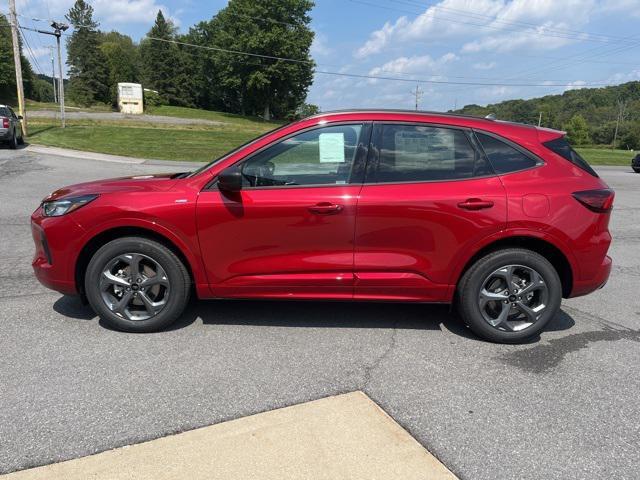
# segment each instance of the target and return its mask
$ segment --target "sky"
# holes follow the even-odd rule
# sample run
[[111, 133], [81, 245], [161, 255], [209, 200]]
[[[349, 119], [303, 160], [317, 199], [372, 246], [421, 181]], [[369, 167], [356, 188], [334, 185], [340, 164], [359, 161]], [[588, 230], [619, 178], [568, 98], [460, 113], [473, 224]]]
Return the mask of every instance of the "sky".
[[[310, 15], [315, 36], [311, 53], [318, 66], [307, 100], [326, 110], [346, 108], [414, 108], [416, 86], [420, 91], [419, 109], [443, 111], [473, 103], [483, 105], [513, 98], [529, 98], [558, 93], [571, 89], [640, 80], [640, 0], [380, 0], [318, 0]], [[114, 29], [140, 40], [150, 28], [159, 8], [185, 33], [192, 24], [210, 18], [226, 5], [226, 0], [90, 0], [102, 30]], [[74, 0], [16, 0], [21, 25], [46, 29], [48, 18], [62, 20]], [[27, 31], [26, 38], [36, 59], [35, 70], [50, 74], [51, 68], [48, 46], [53, 44], [53, 38]], [[8, 11], [7, 0], [0, 0], [0, 12]]]

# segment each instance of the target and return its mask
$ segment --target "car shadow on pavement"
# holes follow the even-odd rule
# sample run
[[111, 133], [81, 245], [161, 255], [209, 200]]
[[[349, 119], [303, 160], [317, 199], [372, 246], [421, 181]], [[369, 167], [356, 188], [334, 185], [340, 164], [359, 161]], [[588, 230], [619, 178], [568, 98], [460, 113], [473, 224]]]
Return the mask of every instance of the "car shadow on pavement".
[[[455, 312], [447, 305], [399, 303], [287, 301], [235, 300], [217, 300], [201, 301], [192, 299], [180, 319], [164, 331], [178, 330], [189, 326], [201, 319], [203, 325], [229, 325], [307, 328], [365, 328], [433, 330], [438, 331], [443, 329], [465, 338], [480, 341], [484, 341], [477, 337], [464, 325]], [[62, 296], [53, 305], [54, 310], [64, 316], [81, 320], [94, 320], [97, 316], [88, 305], [82, 304], [78, 297]], [[576, 323], [569, 314], [561, 310], [546, 327], [545, 332], [569, 330]], [[537, 343], [541, 338], [535, 337], [525, 343]], [[100, 321], [101, 326], [110, 329], [104, 322]]]

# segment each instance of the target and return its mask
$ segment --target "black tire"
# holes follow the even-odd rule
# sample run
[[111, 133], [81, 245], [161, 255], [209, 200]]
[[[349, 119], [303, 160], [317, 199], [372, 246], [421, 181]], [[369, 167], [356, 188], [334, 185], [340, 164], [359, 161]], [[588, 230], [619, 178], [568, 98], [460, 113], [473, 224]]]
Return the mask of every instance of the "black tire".
[[[181, 261], [170, 249], [155, 241], [142, 237], [124, 237], [112, 241], [101, 247], [92, 257], [87, 268], [84, 282], [86, 295], [90, 305], [107, 325], [118, 330], [143, 333], [162, 330], [176, 321], [184, 311], [189, 299], [191, 283], [189, 274], [185, 266]], [[119, 257], [126, 254], [142, 255], [153, 261], [163, 269], [168, 281], [168, 297], [166, 303], [158, 313], [146, 319], [133, 320], [123, 315], [118, 315], [111, 310], [103, 299], [100, 284], [103, 273], [110, 263]]]
[[[477, 261], [468, 269], [459, 282], [457, 292], [458, 300], [458, 310], [464, 322], [475, 333], [479, 336], [490, 341], [501, 343], [520, 343], [538, 335], [556, 314], [560, 308], [562, 297], [562, 285], [557, 271], [546, 258], [535, 252], [526, 249], [514, 248], [509, 248], [490, 253]], [[540, 275], [546, 287], [548, 296], [545, 309], [534, 323], [522, 330], [516, 331], [506, 331], [493, 326], [484, 318], [480, 306], [480, 293], [486, 280], [496, 271], [509, 265], [516, 265], [532, 269]]]
[[632, 167], [633, 171], [636, 173], [640, 173], [640, 167]]
[[12, 137], [9, 142], [9, 145], [10, 149], [17, 149], [18, 145], [15, 129], [14, 130], [12, 136]]
[[18, 145], [24, 145], [25, 143], [24, 134], [21, 129], [21, 134], [19, 138], [17, 140]]

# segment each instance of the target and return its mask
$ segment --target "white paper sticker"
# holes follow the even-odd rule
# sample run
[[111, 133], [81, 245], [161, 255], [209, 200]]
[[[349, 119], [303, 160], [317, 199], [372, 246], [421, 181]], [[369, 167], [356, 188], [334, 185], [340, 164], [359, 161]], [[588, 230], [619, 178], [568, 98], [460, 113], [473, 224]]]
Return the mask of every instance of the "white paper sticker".
[[320, 163], [345, 163], [345, 149], [344, 133], [321, 133], [319, 136], [319, 147]]

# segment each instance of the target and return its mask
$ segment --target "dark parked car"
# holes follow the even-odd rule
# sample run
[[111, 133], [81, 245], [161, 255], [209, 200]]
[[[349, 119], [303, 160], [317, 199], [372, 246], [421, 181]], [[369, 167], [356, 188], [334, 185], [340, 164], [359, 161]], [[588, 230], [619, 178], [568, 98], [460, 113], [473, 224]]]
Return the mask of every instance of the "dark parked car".
[[24, 143], [22, 127], [20, 121], [22, 117], [15, 114], [15, 112], [9, 107], [4, 105], [0, 105], [0, 143], [7, 143], [13, 149], [17, 148], [18, 145], [22, 145]]
[[639, 152], [632, 160], [632, 166], [633, 170], [637, 173], [640, 173], [640, 154]]

